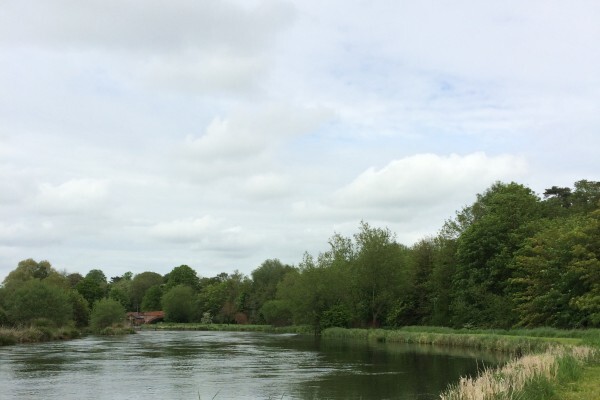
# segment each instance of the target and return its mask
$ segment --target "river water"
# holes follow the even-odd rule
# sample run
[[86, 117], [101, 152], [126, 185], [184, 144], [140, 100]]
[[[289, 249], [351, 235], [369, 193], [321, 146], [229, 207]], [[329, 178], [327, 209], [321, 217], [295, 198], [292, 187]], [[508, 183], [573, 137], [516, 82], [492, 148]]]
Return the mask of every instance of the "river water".
[[163, 332], [143, 331], [137, 334], [118, 337], [89, 337], [71, 341], [0, 347], [0, 400], [20, 399], [187, 399], [191, 400], [252, 399], [435, 399], [449, 383], [457, 381], [460, 376], [473, 375], [483, 367], [496, 365], [504, 360], [493, 354], [442, 349], [430, 346], [328, 341], [305, 336], [239, 332]]

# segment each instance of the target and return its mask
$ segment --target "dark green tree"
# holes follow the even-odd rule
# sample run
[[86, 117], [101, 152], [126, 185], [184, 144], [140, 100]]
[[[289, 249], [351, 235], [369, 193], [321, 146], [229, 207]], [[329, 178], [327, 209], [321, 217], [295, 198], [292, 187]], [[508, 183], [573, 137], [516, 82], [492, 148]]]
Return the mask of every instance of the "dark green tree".
[[161, 285], [155, 285], [146, 290], [142, 302], [141, 311], [157, 311], [162, 310], [161, 300], [163, 292]]
[[106, 277], [102, 271], [98, 269], [91, 269], [86, 276], [75, 287], [78, 292], [88, 301], [90, 308], [93, 308], [94, 303], [102, 298], [106, 297], [108, 288]]
[[[143, 310], [143, 299], [148, 289], [154, 286], [158, 286], [164, 283], [164, 278], [159, 274], [154, 272], [146, 271], [134, 276], [131, 282], [130, 294], [131, 296], [131, 304], [133, 311], [138, 311], [141, 307]], [[151, 309], [146, 311], [152, 311]]]
[[33, 322], [37, 319], [43, 319], [51, 321], [55, 326], [61, 326], [66, 324], [73, 319], [73, 306], [65, 289], [53, 285], [37, 279], [31, 279], [20, 285], [10, 296], [6, 301], [6, 312], [10, 321], [14, 324], [18, 325], [29, 324]]
[[406, 262], [407, 249], [396, 242], [394, 236], [389, 229], [375, 228], [370, 227], [366, 222], [361, 222], [360, 231], [355, 236], [357, 254], [354, 263], [354, 279], [355, 291], [357, 295], [356, 302], [362, 309], [363, 315], [369, 318], [371, 326], [378, 326], [385, 320], [388, 312], [394, 313], [395, 324], [402, 324], [401, 317], [406, 306], [408, 285]]
[[248, 299], [252, 319], [257, 322], [261, 321], [261, 314], [259, 311], [266, 302], [275, 299], [277, 291], [278, 284], [282, 281], [286, 274], [294, 270], [292, 266], [283, 263], [277, 259], [267, 259], [257, 268], [251, 272], [252, 284], [251, 292]]
[[162, 308], [165, 314], [165, 320], [171, 322], [191, 322], [197, 313], [195, 307], [195, 299], [196, 295], [193, 289], [187, 285], [181, 284], [171, 288], [162, 296]]
[[104, 298], [96, 302], [92, 310], [90, 318], [90, 326], [94, 332], [100, 332], [104, 329], [111, 326], [124, 323], [125, 319], [125, 310], [121, 303], [112, 299]]
[[166, 288], [169, 289], [179, 285], [186, 285], [193, 289], [194, 291], [198, 291], [200, 287], [200, 281], [195, 270], [190, 267], [186, 265], [181, 265], [174, 268], [167, 274], [166, 279]]

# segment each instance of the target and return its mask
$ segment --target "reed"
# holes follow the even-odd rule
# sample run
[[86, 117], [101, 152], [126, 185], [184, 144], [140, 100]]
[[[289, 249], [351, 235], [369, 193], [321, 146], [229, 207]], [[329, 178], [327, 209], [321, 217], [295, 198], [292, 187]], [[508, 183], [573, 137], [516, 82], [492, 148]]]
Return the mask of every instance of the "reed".
[[439, 396], [441, 400], [492, 400], [525, 399], [532, 400], [548, 398], [553, 394], [556, 385], [576, 380], [581, 374], [584, 364], [596, 356], [596, 350], [586, 346], [567, 347], [563, 346], [550, 347], [543, 353], [526, 355], [509, 362], [499, 369], [485, 369], [476, 377], [464, 377], [456, 384], [452, 386]]
[[56, 340], [64, 340], [76, 338], [81, 336], [81, 332], [75, 328], [70, 326], [55, 328], [56, 327], [40, 326], [28, 326], [24, 327], [0, 327], [0, 346], [17, 344], [22, 343], [32, 343]]
[[277, 333], [286, 333], [309, 334], [313, 334], [313, 329], [309, 326], [302, 325], [282, 327], [276, 327], [269, 325], [232, 324], [221, 324], [183, 323], [163, 323], [147, 325], [142, 325], [140, 329], [147, 330], [158, 330], [181, 331], [219, 331], [242, 332], [254, 332]]
[[406, 330], [362, 329], [329, 328], [322, 332], [322, 338], [370, 340], [380, 342], [388, 342], [458, 347], [495, 351], [517, 355], [521, 355], [544, 351], [554, 344], [546, 338], [513, 336], [487, 333], [486, 334], [447, 330], [446, 329], [430, 332], [410, 329]]

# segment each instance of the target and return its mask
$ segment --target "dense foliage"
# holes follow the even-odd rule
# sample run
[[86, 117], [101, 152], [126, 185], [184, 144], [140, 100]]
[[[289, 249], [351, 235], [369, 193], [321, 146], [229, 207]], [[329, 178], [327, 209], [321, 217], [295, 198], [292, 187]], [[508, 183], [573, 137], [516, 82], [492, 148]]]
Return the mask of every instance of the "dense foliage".
[[59, 273], [46, 261], [24, 260], [8, 275], [0, 289], [0, 325], [28, 325], [42, 318], [56, 325], [73, 323], [80, 327], [88, 324], [91, 309], [94, 326], [103, 317], [122, 318], [123, 311], [164, 310], [166, 320], [174, 322], [265, 323], [276, 325], [307, 324], [317, 331], [330, 327], [363, 327], [419, 325], [495, 328], [550, 326], [560, 328], [600, 327], [600, 182], [582, 180], [574, 184], [574, 189], [552, 186], [540, 197], [527, 187], [516, 183], [496, 183], [445, 223], [437, 236], [425, 238], [409, 247], [399, 243], [390, 229], [373, 227], [363, 221], [352, 238], [333, 234], [327, 250], [317, 255], [305, 254], [298, 266], [286, 265], [276, 259], [266, 260], [248, 276], [237, 272], [202, 278], [188, 265], [177, 266], [164, 276], [150, 271], [107, 278], [100, 269], [92, 269], [87, 275]]

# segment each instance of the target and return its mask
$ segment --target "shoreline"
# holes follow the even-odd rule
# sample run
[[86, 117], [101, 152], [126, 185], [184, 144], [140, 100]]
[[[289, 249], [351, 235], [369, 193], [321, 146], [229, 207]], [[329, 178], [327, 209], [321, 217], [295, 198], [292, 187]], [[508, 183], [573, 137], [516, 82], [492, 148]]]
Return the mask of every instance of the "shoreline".
[[[363, 329], [329, 328], [321, 332], [320, 338], [328, 340], [353, 340], [428, 345], [442, 347], [485, 350], [509, 354], [513, 359], [499, 368], [481, 370], [478, 376], [471, 378], [464, 377], [439, 394], [441, 400], [510, 399], [536, 400], [541, 399], [600, 399], [600, 346], [600, 330], [565, 331], [545, 328], [504, 330], [475, 330], [428, 327], [405, 327], [397, 329]], [[291, 333], [305, 335], [315, 335], [309, 326], [274, 327], [269, 325], [241, 325], [182, 323], [161, 323], [137, 327], [143, 331], [224, 331], [278, 333]], [[57, 328], [42, 326], [11, 328], [0, 327], [0, 346], [76, 339], [83, 336], [84, 332], [70, 326]], [[104, 335], [114, 335], [134, 333], [132, 328], [110, 328]]]

